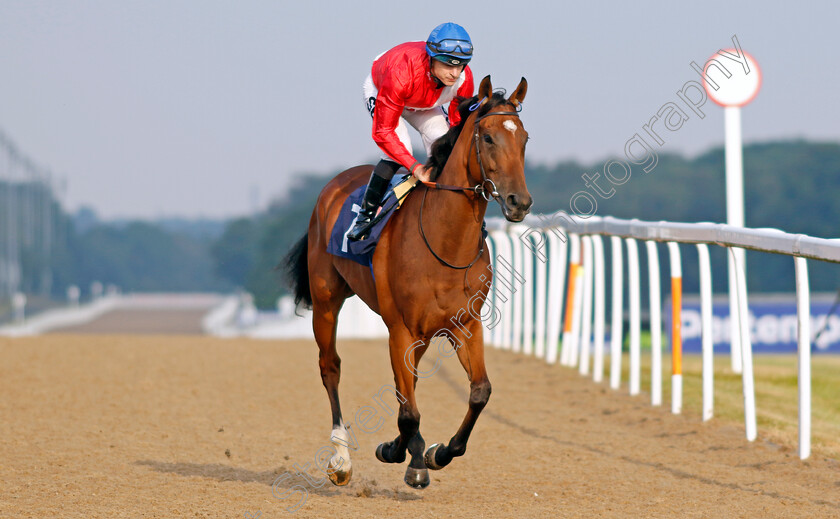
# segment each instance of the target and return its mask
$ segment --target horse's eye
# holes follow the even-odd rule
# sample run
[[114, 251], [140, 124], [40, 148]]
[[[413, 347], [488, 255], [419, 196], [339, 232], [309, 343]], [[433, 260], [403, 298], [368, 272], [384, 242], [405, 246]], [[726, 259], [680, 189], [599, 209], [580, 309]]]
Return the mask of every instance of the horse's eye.
[[490, 135], [486, 134], [482, 136], [484, 141], [485, 142], [489, 144], [493, 144], [493, 140]]

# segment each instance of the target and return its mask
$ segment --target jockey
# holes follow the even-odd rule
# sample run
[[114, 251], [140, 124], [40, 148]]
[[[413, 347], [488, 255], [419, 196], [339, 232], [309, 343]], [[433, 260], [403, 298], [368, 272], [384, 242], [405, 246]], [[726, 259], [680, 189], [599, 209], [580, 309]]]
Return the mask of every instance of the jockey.
[[[467, 64], [472, 57], [473, 49], [470, 37], [463, 27], [454, 23], [445, 23], [436, 27], [430, 34], [426, 42], [408, 42], [395, 47], [377, 57], [363, 87], [364, 99], [373, 120], [372, 137], [384, 154], [371, 175], [356, 224], [347, 237], [352, 240], [363, 239], [394, 173], [402, 166], [421, 181], [430, 181], [431, 171], [414, 158], [406, 122], [421, 134], [426, 151], [429, 156], [432, 143], [461, 121], [457, 107], [461, 98], [473, 97], [474, 85], [472, 73]], [[449, 103], [448, 117], [444, 108]]]

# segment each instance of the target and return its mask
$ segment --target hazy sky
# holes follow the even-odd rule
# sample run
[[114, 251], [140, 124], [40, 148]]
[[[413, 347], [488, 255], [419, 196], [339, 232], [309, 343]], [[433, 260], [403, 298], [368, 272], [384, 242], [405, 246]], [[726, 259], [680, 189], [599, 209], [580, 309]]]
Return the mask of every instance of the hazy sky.
[[[512, 90], [523, 75], [530, 86], [521, 118], [532, 137], [526, 158], [540, 164], [575, 158], [588, 164], [623, 153], [624, 145], [687, 81], [698, 79], [689, 62], [703, 63], [720, 48], [730, 47], [733, 33], [762, 66], [762, 92], [742, 113], [744, 142], [796, 137], [840, 141], [840, 104], [837, 100], [840, 3], [832, 2], [533, 2], [494, 1], [437, 3], [237, 1], [0, 1], [0, 128], [32, 159], [66, 180], [65, 205], [70, 210], [90, 204], [104, 217], [231, 216], [250, 212], [255, 188], [262, 206], [304, 171], [326, 173], [374, 160], [379, 152], [370, 137], [370, 120], [361, 101], [361, 86], [374, 56], [400, 42], [424, 39], [436, 24], [452, 20], [468, 28], [477, 50], [471, 66], [478, 78], [491, 73], [494, 85]], [[678, 132], [670, 133], [660, 152], [695, 154], [723, 142], [723, 110], [709, 101], [703, 108], [706, 118], [692, 117]]]

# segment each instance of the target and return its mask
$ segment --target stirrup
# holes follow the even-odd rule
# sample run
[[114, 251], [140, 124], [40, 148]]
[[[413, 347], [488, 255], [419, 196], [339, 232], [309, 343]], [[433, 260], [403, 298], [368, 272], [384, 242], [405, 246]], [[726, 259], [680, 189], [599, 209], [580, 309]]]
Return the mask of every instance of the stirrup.
[[369, 234], [372, 227], [373, 218], [373, 214], [365, 213], [360, 213], [353, 228], [349, 232], [347, 236], [350, 241], [357, 241], [365, 239]]

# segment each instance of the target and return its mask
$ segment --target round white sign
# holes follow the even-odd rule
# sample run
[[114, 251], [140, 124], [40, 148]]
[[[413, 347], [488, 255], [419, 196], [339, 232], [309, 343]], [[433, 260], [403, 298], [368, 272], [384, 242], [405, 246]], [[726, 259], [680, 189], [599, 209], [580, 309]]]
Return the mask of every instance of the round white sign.
[[[757, 94], [761, 85], [761, 74], [758, 64], [752, 56], [745, 52], [730, 48], [722, 51], [729, 54], [733, 59], [717, 53], [709, 59], [714, 59], [732, 75], [726, 78], [726, 75], [715, 62], [708, 62], [704, 70], [703, 85], [710, 99], [724, 107], [737, 107], [747, 105]], [[744, 64], [745, 60], [749, 71], [745, 70]]]

